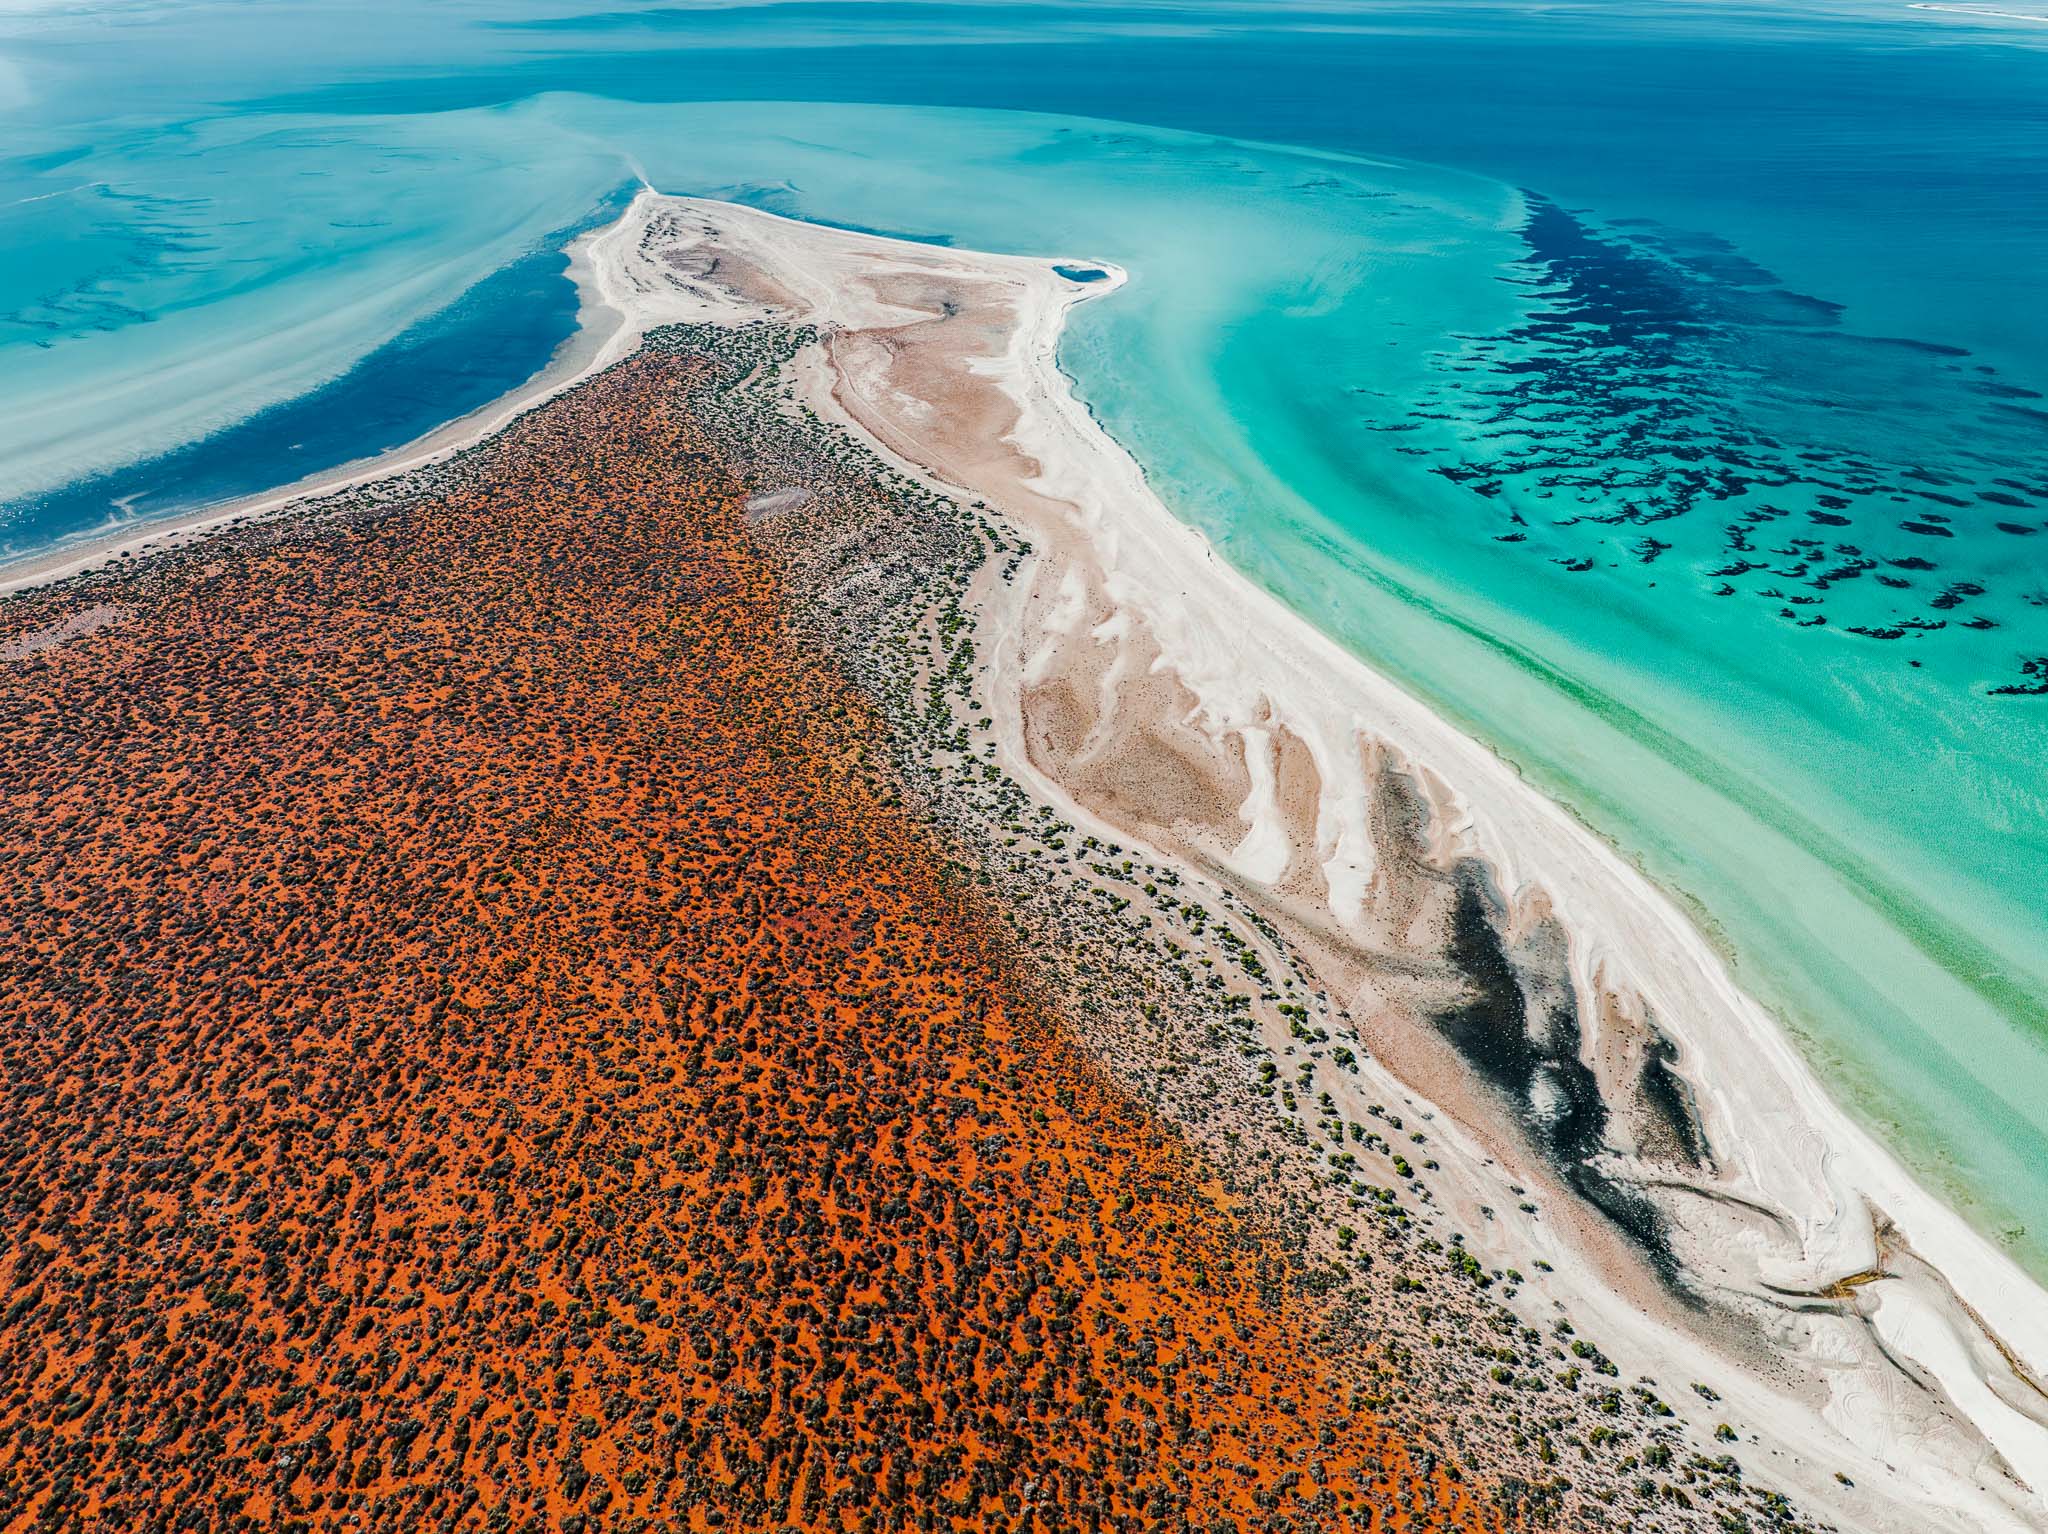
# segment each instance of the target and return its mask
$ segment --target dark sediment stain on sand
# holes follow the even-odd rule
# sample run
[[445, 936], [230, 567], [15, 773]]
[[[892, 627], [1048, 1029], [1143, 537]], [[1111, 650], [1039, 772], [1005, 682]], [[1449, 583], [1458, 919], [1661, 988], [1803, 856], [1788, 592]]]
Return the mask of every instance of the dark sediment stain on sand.
[[1436, 1026], [1515, 1115], [1532, 1142], [1567, 1184], [1633, 1240], [1667, 1282], [1677, 1282], [1678, 1266], [1668, 1244], [1662, 1216], [1642, 1193], [1600, 1169], [1611, 1111], [1594, 1074], [1581, 1058], [1577, 1003], [1559, 952], [1542, 952], [1544, 944], [1518, 964], [1503, 936], [1503, 910], [1483, 870], [1469, 862], [1460, 869], [1458, 896], [1452, 912], [1447, 958], [1464, 979], [1468, 998], [1436, 1014]]
[[1658, 1147], [1686, 1166], [1699, 1167], [1708, 1164], [1709, 1154], [1692, 1088], [1676, 1070], [1677, 1049], [1663, 1034], [1653, 1034], [1647, 1047], [1636, 1085], [1638, 1097], [1655, 1130], [1651, 1137]]

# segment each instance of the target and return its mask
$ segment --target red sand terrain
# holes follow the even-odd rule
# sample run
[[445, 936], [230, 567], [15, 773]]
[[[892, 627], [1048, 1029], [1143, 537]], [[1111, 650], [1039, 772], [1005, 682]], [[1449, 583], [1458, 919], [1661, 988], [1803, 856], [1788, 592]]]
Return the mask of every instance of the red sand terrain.
[[388, 508], [281, 524], [0, 607], [0, 799], [6, 819], [0, 994], [0, 1529], [1382, 1529], [1491, 1527], [1472, 1489], [1379, 1430], [1306, 1343], [1317, 1323], [1260, 1297], [1257, 1233], [1214, 1198], [1181, 1146], [1125, 1102], [1041, 1014], [983, 912], [941, 882], [939, 849], [894, 804], [862, 701], [784, 637], [778, 579], [746, 536], [742, 486], [714, 459], [687, 412], [701, 364], [648, 355], [562, 399]]

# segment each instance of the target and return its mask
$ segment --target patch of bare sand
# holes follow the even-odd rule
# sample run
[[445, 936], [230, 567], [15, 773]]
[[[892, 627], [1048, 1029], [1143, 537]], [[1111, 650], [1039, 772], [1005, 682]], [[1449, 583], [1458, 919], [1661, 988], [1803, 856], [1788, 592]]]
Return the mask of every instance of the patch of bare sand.
[[127, 618], [127, 609], [114, 604], [100, 603], [79, 610], [45, 626], [0, 641], [0, 662], [19, 661], [105, 629]]

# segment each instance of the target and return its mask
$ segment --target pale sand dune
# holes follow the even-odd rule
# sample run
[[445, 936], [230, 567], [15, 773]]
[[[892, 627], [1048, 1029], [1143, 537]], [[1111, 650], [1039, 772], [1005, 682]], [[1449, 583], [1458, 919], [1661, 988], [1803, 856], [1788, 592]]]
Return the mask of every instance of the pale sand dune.
[[[812, 226], [729, 205], [649, 194], [574, 251], [587, 328], [582, 343], [528, 390], [395, 457], [342, 477], [357, 481], [456, 451], [674, 322], [796, 321], [822, 329], [799, 383], [811, 407], [844, 420], [904, 467], [999, 508], [1036, 546], [1011, 583], [984, 576], [976, 615], [990, 665], [983, 692], [1010, 767], [1077, 823], [1157, 850], [1254, 901], [1290, 932], [1374, 1046], [1351, 1093], [1430, 1118], [1438, 1194], [1489, 1264], [1556, 1267], [1519, 1302], [1535, 1325], [1555, 1299], [1632, 1375], [1655, 1373], [1665, 1399], [1703, 1425], [1735, 1424], [1745, 1464], [1846, 1528], [2042, 1529], [2048, 1520], [2048, 1296], [1934, 1198], [1832, 1104], [1799, 1056], [1671, 899], [1501, 761], [1250, 584], [1157, 501], [1136, 464], [1097, 426], [1056, 367], [1067, 309], [1116, 292], [1128, 274], [1077, 285], [1038, 259], [974, 254]], [[1560, 928], [1587, 1061], [1607, 1088], [1624, 1085], [1660, 1032], [1703, 1119], [1711, 1163], [1674, 1166], [1616, 1110], [1610, 1172], [1647, 1190], [1672, 1224], [1676, 1254], [1714, 1306], [1702, 1315], [1675, 1303], [1604, 1220], [1572, 1201], [1421, 1013], [1441, 988], [1447, 871], [1461, 857], [1484, 862], [1532, 952]], [[114, 539], [10, 572], [9, 586], [42, 581], [119, 550]], [[208, 518], [251, 516], [305, 494], [301, 488]], [[1725, 1399], [1708, 1407], [1684, 1386], [1709, 1380]], [[132, 530], [129, 547], [170, 537], [162, 526]], [[1526, 1184], [1543, 1214], [1517, 1209]]]
[[[803, 382], [813, 407], [843, 417], [899, 463], [1000, 508], [1037, 546], [1014, 582], [983, 581], [979, 613], [993, 663], [986, 691], [1009, 762], [1073, 817], [1204, 869], [1277, 914], [1407, 1077], [1405, 1092], [1439, 1106], [1432, 1144], [1461, 1185], [1475, 1245], [1503, 1263], [1543, 1256], [1559, 1270], [1543, 1292], [1565, 1300], [1630, 1374], [1654, 1369], [1674, 1406], [1740, 1427], [1748, 1459], [1842, 1524], [1889, 1528], [2039, 1528], [2048, 1523], [2048, 1402], [2034, 1382], [2048, 1372], [2048, 1299], [2010, 1261], [1921, 1189], [1827, 1098], [1808, 1068], [1673, 901], [1499, 759], [1255, 588], [1158, 503], [1135, 463], [1096, 425], [1055, 364], [1068, 309], [1115, 292], [1128, 275], [1080, 286], [1039, 260], [963, 253], [808, 225], [725, 204], [647, 197], [628, 216], [645, 234], [603, 247], [629, 266], [601, 273], [606, 292], [633, 294], [632, 331], [650, 314], [732, 323], [771, 317], [819, 325], [825, 337]], [[1649, 1189], [1673, 1226], [1677, 1253], [1694, 1282], [1722, 1303], [1693, 1325], [1596, 1216], [1524, 1218], [1508, 1180], [1559, 1190], [1405, 1006], [1399, 968], [1381, 961], [1442, 921], [1426, 894], [1397, 903], [1372, 823], [1379, 765], [1403, 766], [1429, 801], [1432, 862], [1482, 858], [1532, 942], [1552, 917], [1566, 935], [1586, 1058], [1607, 1079], [1639, 1067], [1654, 1018], [1703, 1117], [1712, 1166], [1676, 1169], [1646, 1152], [1616, 1157], [1610, 1170]], [[1404, 1089], [1375, 1060], [1357, 1092], [1394, 1101]], [[1686, 1380], [1712, 1380], [1724, 1399], [1712, 1408], [1686, 1398]]]

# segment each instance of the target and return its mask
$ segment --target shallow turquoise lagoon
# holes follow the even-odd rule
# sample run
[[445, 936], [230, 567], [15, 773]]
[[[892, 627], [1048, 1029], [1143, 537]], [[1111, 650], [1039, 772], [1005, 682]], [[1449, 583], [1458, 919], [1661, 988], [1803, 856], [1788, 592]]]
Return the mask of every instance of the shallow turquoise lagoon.
[[249, 491], [391, 445], [522, 381], [561, 339], [572, 299], [552, 251], [641, 181], [899, 234], [1128, 266], [1131, 287], [1080, 312], [1064, 358], [1080, 389], [1180, 513], [1297, 609], [1485, 738], [1691, 902], [1851, 1107], [2036, 1270], [2048, 1271], [2048, 704], [2048, 359], [2048, 310], [2032, 291], [2048, 251], [2048, 29], [1897, 8], [1504, 8], [905, 6], [877, 2], [566, 13], [537, 4], [400, 11], [132, 5], [33, 9], [0, 25], [0, 545], [20, 551], [124, 517]]

